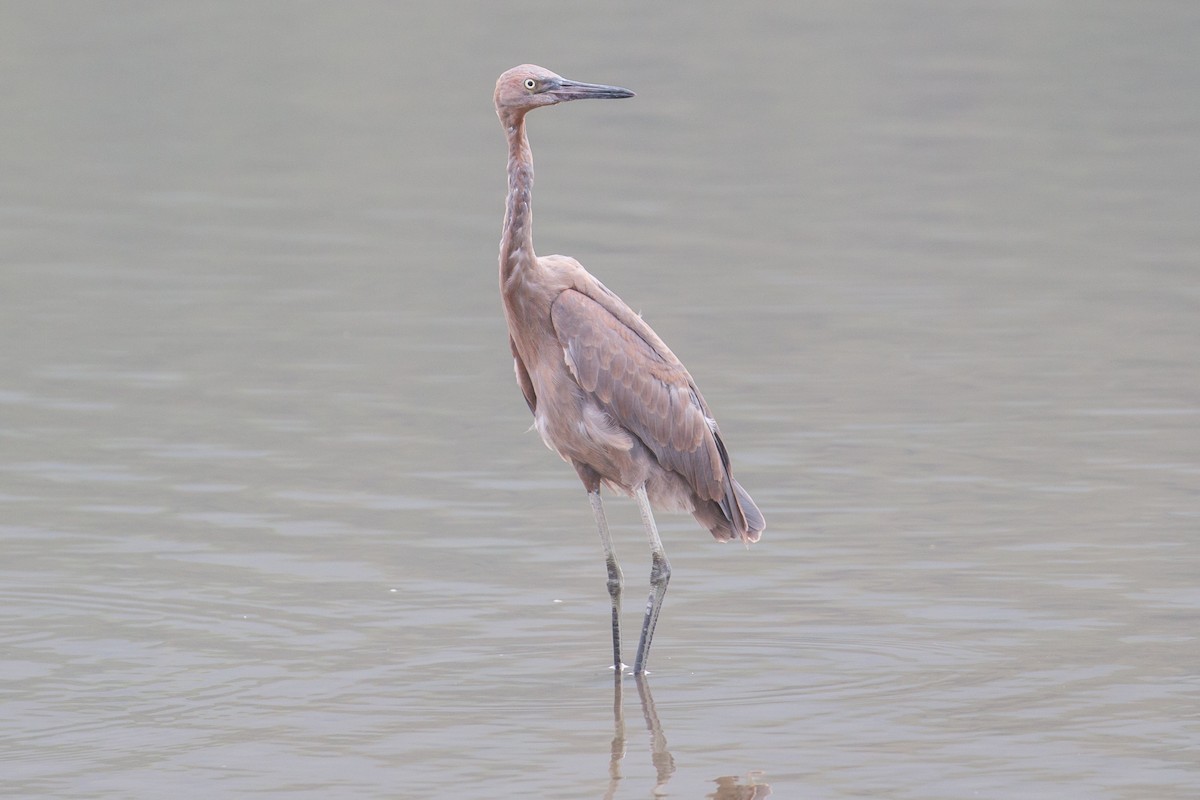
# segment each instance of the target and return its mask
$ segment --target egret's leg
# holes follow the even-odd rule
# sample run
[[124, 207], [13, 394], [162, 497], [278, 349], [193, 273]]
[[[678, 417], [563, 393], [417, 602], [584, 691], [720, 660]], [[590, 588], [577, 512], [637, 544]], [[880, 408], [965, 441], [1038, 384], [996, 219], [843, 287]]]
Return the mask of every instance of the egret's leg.
[[634, 666], [635, 675], [643, 675], [654, 631], [671, 573], [670, 565], [655, 523], [643, 483], [636, 488], [634, 496], [639, 508], [651, 549], [652, 563], [650, 578], [651, 589]]
[[619, 623], [623, 577], [620, 567], [617, 562], [613, 543], [604, 512], [599, 490], [589, 491], [589, 498], [604, 551], [608, 576], [607, 585], [611, 600], [612, 621], [613, 659], [614, 669], [619, 676], [624, 666], [621, 660], [621, 649]]

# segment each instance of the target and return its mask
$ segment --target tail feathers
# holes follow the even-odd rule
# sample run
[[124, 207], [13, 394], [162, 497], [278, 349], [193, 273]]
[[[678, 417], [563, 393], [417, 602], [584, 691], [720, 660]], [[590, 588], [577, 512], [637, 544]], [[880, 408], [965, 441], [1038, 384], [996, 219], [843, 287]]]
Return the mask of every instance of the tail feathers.
[[746, 525], [746, 532], [743, 538], [747, 543], [758, 542], [765, 527], [765, 519], [753, 500], [743, 487], [736, 480], [732, 480], [733, 485]]
[[735, 480], [731, 480], [731, 489], [720, 502], [696, 499], [693, 515], [702, 526], [710, 530], [715, 539], [722, 542], [737, 538], [748, 544], [759, 541], [762, 532], [765, 528], [765, 521], [761, 512], [744, 488]]

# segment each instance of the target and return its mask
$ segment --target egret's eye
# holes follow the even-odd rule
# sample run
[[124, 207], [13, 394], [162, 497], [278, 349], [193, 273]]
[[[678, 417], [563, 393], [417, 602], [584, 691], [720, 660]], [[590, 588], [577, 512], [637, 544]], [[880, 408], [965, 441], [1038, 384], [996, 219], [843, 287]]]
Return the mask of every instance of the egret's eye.
[[527, 90], [532, 91], [537, 88], [537, 81], [532, 78], [527, 78], [524, 82], [524, 86]]

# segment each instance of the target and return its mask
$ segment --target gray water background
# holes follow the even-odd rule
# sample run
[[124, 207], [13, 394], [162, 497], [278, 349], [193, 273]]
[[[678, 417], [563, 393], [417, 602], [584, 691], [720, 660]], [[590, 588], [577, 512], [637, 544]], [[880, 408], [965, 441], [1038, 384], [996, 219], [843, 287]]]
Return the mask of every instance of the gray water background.
[[[1200, 787], [1200, 101], [1200, 7], [1190, 2], [801, 3], [728, 3], [5, 3], [0, 16], [0, 795], [16, 797], [596, 797], [1193, 798]], [[496, 75], [521, 61], [637, 91], [632, 101], [567, 105], [531, 116], [538, 252], [573, 254], [645, 316], [690, 367], [720, 421], [738, 472], [770, 526], [754, 548], [716, 544], [687, 517], [659, 518], [674, 570], [647, 684], [613, 698], [603, 564], [585, 496], [572, 471], [540, 445], [512, 377], [495, 276], [506, 150], [490, 101]], [[649, 556], [631, 503], [607, 504], [627, 578], [626, 645], [635, 636]]]

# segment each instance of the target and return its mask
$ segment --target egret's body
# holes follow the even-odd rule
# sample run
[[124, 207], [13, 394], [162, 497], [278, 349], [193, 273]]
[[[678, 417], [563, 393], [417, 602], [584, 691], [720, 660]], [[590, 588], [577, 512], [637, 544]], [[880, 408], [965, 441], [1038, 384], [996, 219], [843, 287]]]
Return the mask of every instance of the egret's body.
[[543, 440], [576, 470], [587, 491], [605, 551], [612, 604], [614, 666], [621, 671], [619, 617], [622, 580], [600, 499], [600, 485], [636, 498], [652, 551], [651, 590], [634, 668], [641, 675], [671, 572], [650, 508], [689, 512], [721, 542], [736, 538], [748, 544], [758, 540], [766, 523], [753, 501], [733, 477], [727, 453], [707, 405], [685, 367], [640, 316], [573, 259], [559, 255], [539, 257], [534, 254], [531, 227], [532, 158], [525, 130], [525, 114], [534, 108], [574, 99], [630, 97], [633, 93], [621, 88], [573, 82], [532, 64], [506, 71], [497, 82], [494, 105], [509, 140], [509, 187], [500, 253], [500, 283], [517, 380]]

